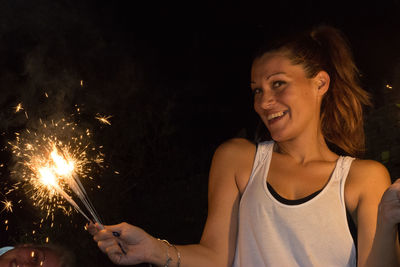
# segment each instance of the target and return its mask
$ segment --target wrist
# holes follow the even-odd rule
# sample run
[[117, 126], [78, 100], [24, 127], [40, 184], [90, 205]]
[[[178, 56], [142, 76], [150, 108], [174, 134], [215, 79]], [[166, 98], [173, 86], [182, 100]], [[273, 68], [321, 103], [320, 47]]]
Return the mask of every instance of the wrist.
[[153, 264], [157, 266], [164, 266], [163, 264], [165, 263], [166, 259], [166, 255], [165, 253], [166, 249], [165, 247], [160, 240], [151, 236], [149, 242], [149, 248], [145, 256], [144, 262], [147, 262]]
[[151, 237], [151, 244], [148, 258], [147, 262], [154, 264], [160, 267], [180, 267], [180, 263], [181, 259], [180, 253], [176, 247], [168, 242], [167, 240], [163, 240], [156, 238]]

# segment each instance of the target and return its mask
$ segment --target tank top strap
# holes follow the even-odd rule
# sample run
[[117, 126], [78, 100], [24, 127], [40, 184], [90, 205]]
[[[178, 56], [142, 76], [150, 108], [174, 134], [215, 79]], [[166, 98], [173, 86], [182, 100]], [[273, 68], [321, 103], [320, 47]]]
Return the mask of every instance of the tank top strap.
[[344, 193], [345, 189], [345, 185], [351, 166], [352, 163], [355, 158], [348, 156], [341, 156], [338, 160], [337, 166], [335, 171], [336, 171], [335, 179], [336, 179], [340, 187], [340, 200], [343, 206], [345, 207], [345, 195]]
[[274, 143], [274, 141], [266, 141], [258, 143], [257, 143], [256, 148], [256, 153], [253, 164], [252, 172], [249, 179], [248, 185], [253, 183], [255, 179], [258, 180], [258, 179], [262, 179], [262, 177], [257, 179], [257, 175], [254, 174], [260, 171], [260, 169], [267, 169], [266, 167], [270, 164], [266, 164], [271, 157], [273, 149]]
[[352, 163], [355, 158], [348, 156], [340, 156], [337, 163], [336, 170], [336, 178], [342, 180], [346, 180], [347, 177]]
[[273, 151], [274, 143], [274, 141], [265, 141], [257, 144], [257, 150], [255, 158], [255, 163], [258, 164], [265, 161], [266, 159], [266, 158], [270, 157]]

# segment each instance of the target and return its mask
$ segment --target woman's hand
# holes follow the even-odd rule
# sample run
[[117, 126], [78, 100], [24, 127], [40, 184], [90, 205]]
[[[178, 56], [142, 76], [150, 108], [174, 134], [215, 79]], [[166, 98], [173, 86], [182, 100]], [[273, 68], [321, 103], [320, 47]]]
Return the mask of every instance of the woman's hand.
[[382, 197], [381, 201], [379, 205], [378, 223], [382, 224], [383, 228], [396, 229], [400, 221], [400, 179], [397, 179], [385, 192]]
[[127, 223], [123, 223], [115, 225], [105, 226], [103, 230], [99, 225], [90, 223], [87, 227], [88, 231], [93, 235], [93, 239], [95, 240], [102, 251], [107, 254], [111, 261], [120, 265], [132, 265], [146, 262], [149, 257], [152, 250], [151, 248], [154, 238], [152, 237], [143, 230]]

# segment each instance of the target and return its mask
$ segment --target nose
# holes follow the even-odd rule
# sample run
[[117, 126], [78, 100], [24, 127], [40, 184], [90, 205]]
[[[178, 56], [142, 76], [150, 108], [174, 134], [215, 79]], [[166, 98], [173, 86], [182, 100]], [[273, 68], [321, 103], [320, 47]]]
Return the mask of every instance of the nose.
[[257, 107], [257, 106], [263, 109], [269, 109], [274, 105], [276, 101], [274, 93], [270, 90], [263, 90], [263, 92], [258, 95], [255, 96], [254, 103], [255, 107]]

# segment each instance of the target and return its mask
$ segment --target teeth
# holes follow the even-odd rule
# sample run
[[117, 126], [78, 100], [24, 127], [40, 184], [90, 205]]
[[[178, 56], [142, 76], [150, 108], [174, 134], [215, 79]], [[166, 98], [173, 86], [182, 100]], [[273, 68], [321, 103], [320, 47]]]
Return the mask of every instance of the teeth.
[[271, 114], [266, 118], [269, 120], [273, 119], [277, 117], [283, 116], [285, 113], [284, 111], [280, 111], [282, 112], [273, 113], [275, 114]]

